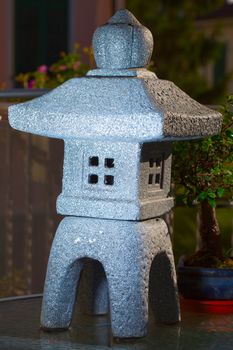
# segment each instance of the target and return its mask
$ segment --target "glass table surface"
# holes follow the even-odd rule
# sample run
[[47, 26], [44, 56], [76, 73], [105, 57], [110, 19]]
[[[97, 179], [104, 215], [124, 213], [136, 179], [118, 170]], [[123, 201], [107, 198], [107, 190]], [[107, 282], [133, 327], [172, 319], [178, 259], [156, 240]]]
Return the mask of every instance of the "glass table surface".
[[77, 307], [74, 315], [71, 328], [67, 331], [59, 332], [44, 332], [39, 328], [40, 310], [42, 301], [41, 296], [33, 296], [25, 298], [18, 298], [0, 299], [0, 350], [28, 349], [57, 350], [68, 350], [72, 349], [81, 350], [105, 350], [112, 348], [115, 350], [133, 349], [138, 350], [195, 350], [193, 349], [204, 350], [233, 350], [233, 314], [211, 314], [182, 311], [182, 320], [179, 324], [171, 325], [165, 325], [157, 324], [150, 320], [148, 337], [123, 341], [112, 338], [110, 320], [108, 316], [94, 316], [81, 314]]

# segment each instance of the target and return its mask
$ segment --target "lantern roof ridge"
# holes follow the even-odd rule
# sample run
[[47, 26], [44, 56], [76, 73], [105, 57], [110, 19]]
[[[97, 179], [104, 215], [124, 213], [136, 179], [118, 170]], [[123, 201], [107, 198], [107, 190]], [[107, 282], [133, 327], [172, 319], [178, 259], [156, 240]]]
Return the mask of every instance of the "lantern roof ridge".
[[19, 130], [56, 138], [99, 139], [109, 139], [121, 141], [146, 142], [165, 139], [199, 137], [216, 134], [221, 128], [221, 114], [206, 107], [193, 100], [185, 93], [169, 81], [151, 78], [119, 77], [85, 77], [71, 79], [50, 92], [36, 99], [15, 105], [9, 107], [9, 119], [11, 126]]
[[97, 57], [97, 69], [89, 71], [86, 77], [71, 79], [48, 93], [33, 100], [11, 106], [9, 110], [9, 121], [12, 127], [19, 130], [46, 136], [64, 139], [70, 138], [96, 140], [104, 140], [140, 142], [153, 142], [157, 140], [165, 140], [198, 138], [217, 134], [221, 128], [221, 114], [198, 103], [171, 82], [158, 79], [155, 74], [147, 70], [142, 63], [148, 61], [153, 45], [153, 40], [150, 31], [136, 22], [130, 12], [124, 10], [116, 13], [107, 24], [98, 28], [94, 35], [95, 57]]

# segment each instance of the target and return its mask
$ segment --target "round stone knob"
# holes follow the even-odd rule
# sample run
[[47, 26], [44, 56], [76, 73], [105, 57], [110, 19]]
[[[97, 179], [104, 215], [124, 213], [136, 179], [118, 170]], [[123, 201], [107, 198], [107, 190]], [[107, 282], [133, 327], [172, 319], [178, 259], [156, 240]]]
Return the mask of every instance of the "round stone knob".
[[153, 49], [153, 38], [151, 32], [146, 27], [142, 26], [138, 20], [127, 10], [118, 10], [115, 14], [106, 24], [97, 28], [94, 34], [93, 39], [94, 54], [96, 62], [98, 68], [105, 69], [117, 69], [140, 68], [145, 67], [150, 61]]

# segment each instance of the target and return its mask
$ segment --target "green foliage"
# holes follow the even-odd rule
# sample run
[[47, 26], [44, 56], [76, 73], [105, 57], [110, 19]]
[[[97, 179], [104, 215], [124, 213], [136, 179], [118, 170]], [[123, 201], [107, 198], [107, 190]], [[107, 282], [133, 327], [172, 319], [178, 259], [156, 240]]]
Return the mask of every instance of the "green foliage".
[[195, 201], [203, 201], [207, 199], [211, 206], [215, 207], [217, 198], [221, 198], [223, 195], [229, 197], [233, 195], [233, 131], [233, 96], [229, 96], [225, 105], [221, 110], [223, 117], [223, 122], [221, 134], [198, 141], [188, 141], [175, 143], [173, 153], [174, 155], [172, 175], [176, 190], [177, 198], [186, 204], [191, 204]]
[[19, 74], [15, 79], [25, 88], [53, 88], [61, 84], [67, 80], [74, 77], [79, 77], [85, 75], [90, 68], [93, 64], [93, 54], [91, 48], [84, 48], [81, 50], [79, 45], [76, 43], [74, 50], [69, 53], [61, 52], [59, 59], [50, 66], [49, 67], [44, 64], [38, 67], [36, 71]]
[[[183, 0], [179, 1], [169, 0], [152, 1], [136, 0], [127, 0], [127, 7], [135, 14], [138, 19], [152, 31], [154, 37], [155, 45], [154, 54], [152, 58], [154, 62], [154, 69], [159, 78], [171, 80], [194, 98], [206, 103], [216, 103], [216, 94], [218, 98], [223, 93], [228, 77], [223, 77], [216, 88], [217, 92], [208, 88], [207, 83], [201, 72], [202, 68], [207, 66], [211, 62], [215, 62], [219, 57], [221, 53], [223, 44], [216, 40], [220, 32], [220, 25], [215, 25], [211, 33], [206, 34], [197, 27], [197, 19], [220, 7], [224, 4], [224, 0], [211, 0], [199, 1]], [[214, 96], [215, 100], [211, 100]]]

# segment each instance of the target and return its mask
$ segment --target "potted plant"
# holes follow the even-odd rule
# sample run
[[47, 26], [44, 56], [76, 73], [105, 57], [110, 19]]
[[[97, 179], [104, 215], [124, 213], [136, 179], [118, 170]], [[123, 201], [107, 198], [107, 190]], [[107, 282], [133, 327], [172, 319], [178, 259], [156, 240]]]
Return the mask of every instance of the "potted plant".
[[22, 87], [31, 89], [34, 88], [54, 88], [59, 85], [63, 83], [67, 80], [71, 78], [84, 76], [90, 68], [94, 66], [94, 58], [92, 48], [84, 47], [86, 48], [81, 48], [79, 44], [75, 44], [73, 51], [69, 52], [70, 53], [61, 52], [57, 61], [56, 61], [49, 66], [44, 64], [40, 65], [35, 71], [31, 72], [22, 73], [17, 76], [16, 80]]
[[180, 292], [185, 298], [204, 300], [233, 300], [233, 259], [224, 255], [221, 243], [219, 226], [216, 215], [216, 200], [222, 197], [231, 198], [233, 186], [233, 96], [229, 96], [225, 105], [222, 109], [223, 121], [222, 129], [220, 134], [215, 136], [196, 141], [183, 142], [175, 144], [174, 153], [173, 180], [175, 184], [176, 194], [177, 198], [181, 199], [187, 206], [196, 202], [199, 208], [200, 222], [199, 228], [201, 241], [201, 246], [199, 250], [190, 256], [180, 259], [178, 266], [178, 284]]

